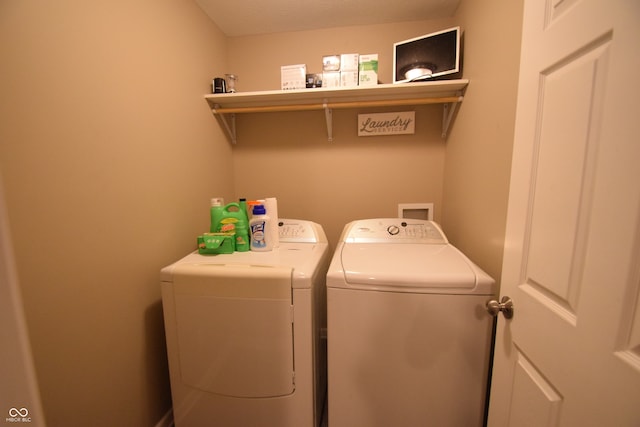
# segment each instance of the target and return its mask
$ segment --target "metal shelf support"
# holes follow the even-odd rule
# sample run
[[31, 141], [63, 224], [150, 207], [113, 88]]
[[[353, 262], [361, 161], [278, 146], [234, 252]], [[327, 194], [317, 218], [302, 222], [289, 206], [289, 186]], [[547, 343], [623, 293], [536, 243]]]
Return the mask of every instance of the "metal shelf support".
[[324, 110], [325, 112], [325, 116], [327, 132], [328, 141], [331, 142], [333, 141], [333, 137], [332, 132], [333, 132], [332, 125], [332, 110], [325, 101], [323, 105]]
[[[237, 141], [236, 124], [236, 113], [229, 113], [227, 114], [214, 114], [218, 119], [223, 126], [231, 142], [235, 145]], [[219, 108], [217, 104], [214, 109]]]

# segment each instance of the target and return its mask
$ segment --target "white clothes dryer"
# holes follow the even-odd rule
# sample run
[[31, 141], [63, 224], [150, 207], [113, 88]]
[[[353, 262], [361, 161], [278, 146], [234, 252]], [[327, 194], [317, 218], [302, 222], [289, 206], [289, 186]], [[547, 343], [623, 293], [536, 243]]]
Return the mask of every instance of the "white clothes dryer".
[[482, 426], [488, 374], [493, 321], [484, 306], [494, 293], [494, 281], [451, 244], [437, 224], [431, 221], [393, 218], [361, 220], [346, 225], [331, 262], [327, 277], [328, 335], [328, 422], [330, 427], [414, 427], [418, 426], [459, 427]]
[[279, 247], [270, 252], [243, 252], [204, 256], [195, 252], [161, 270], [161, 287], [175, 427], [219, 426], [312, 427], [319, 425], [326, 388], [326, 349], [321, 341], [321, 333], [326, 327], [326, 275], [330, 256], [326, 236], [321, 226], [310, 221], [281, 219], [279, 223]]

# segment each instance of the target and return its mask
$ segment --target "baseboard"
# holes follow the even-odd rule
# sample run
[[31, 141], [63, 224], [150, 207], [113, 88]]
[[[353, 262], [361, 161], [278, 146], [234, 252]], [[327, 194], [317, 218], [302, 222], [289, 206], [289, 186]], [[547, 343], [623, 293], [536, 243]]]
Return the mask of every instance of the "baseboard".
[[172, 409], [170, 409], [155, 426], [156, 427], [172, 427], [174, 426], [173, 417], [173, 413]]

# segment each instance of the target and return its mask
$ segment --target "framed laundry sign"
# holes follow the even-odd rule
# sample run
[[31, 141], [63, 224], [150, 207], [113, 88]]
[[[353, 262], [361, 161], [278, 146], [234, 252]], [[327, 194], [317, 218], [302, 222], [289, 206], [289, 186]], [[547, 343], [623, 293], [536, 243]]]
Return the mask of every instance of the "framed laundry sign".
[[411, 134], [415, 134], [415, 111], [407, 112], [380, 113], [364, 114], [358, 114], [358, 136], [379, 136], [388, 135]]

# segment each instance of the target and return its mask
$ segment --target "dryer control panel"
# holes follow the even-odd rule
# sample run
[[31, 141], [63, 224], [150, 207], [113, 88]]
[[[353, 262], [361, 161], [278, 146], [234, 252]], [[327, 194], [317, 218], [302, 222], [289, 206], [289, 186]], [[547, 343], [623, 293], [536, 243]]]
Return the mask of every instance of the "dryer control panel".
[[280, 242], [297, 243], [317, 243], [322, 240], [318, 234], [313, 222], [305, 220], [285, 219], [279, 219], [278, 226], [279, 238]]
[[349, 243], [412, 243], [435, 244], [446, 244], [448, 241], [442, 230], [435, 222], [424, 220], [401, 218], [383, 218], [379, 219], [371, 219], [354, 221], [345, 227], [342, 240]]

